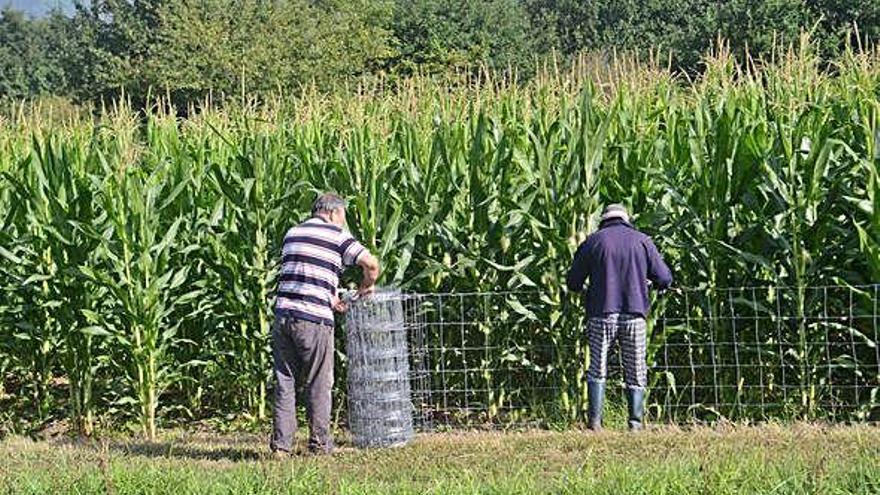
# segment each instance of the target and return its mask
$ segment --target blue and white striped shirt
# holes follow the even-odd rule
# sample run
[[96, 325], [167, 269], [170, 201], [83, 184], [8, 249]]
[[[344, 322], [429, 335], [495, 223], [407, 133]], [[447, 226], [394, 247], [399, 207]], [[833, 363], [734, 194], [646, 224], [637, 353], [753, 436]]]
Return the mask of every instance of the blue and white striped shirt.
[[345, 230], [319, 217], [314, 217], [292, 228], [286, 233], [282, 249], [282, 261], [275, 307], [276, 314], [283, 314], [307, 321], [333, 326], [334, 317], [331, 305], [331, 297], [336, 294], [340, 274], [344, 268], [355, 265], [368, 251]]

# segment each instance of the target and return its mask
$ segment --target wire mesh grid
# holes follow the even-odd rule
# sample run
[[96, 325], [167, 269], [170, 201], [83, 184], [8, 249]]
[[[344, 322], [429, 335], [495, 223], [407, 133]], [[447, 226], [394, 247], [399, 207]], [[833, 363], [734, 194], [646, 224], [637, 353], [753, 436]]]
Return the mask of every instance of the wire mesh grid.
[[[649, 342], [648, 356], [649, 374], [648, 414], [655, 420], [675, 422], [724, 418], [761, 420], [773, 417], [799, 417], [880, 421], [880, 350], [878, 346], [878, 285], [795, 288], [781, 287], [752, 287], [682, 290], [659, 297], [648, 320]], [[417, 428], [432, 429], [443, 426], [488, 426], [582, 420], [586, 412], [586, 370], [589, 364], [589, 350], [581, 308], [538, 291], [447, 294], [410, 294], [401, 298], [410, 354], [410, 379], [414, 420]], [[609, 360], [609, 380], [622, 382], [619, 351], [616, 345]], [[622, 400], [616, 387], [611, 387], [609, 401]]]
[[353, 435], [353, 443], [359, 447], [384, 447], [404, 444], [413, 437], [413, 428], [409, 359], [408, 330], [404, 323], [404, 299], [397, 291], [385, 291], [354, 302], [346, 315], [346, 350], [349, 364], [347, 376], [349, 426]]
[[439, 425], [488, 424], [532, 421], [540, 417], [540, 405], [557, 386], [553, 370], [557, 347], [549, 342], [542, 342], [541, 327], [538, 318], [524, 318], [512, 308], [527, 312], [527, 308], [518, 302], [514, 293], [472, 293], [468, 294], [422, 294], [409, 298], [407, 314], [413, 367], [413, 400], [416, 424], [425, 429]]
[[777, 287], [750, 287], [685, 291], [669, 299], [654, 328], [651, 393], [653, 406], [657, 414], [674, 420], [682, 416], [771, 417], [797, 416], [852, 420], [879, 421], [880, 355], [878, 348], [878, 285], [865, 286]]

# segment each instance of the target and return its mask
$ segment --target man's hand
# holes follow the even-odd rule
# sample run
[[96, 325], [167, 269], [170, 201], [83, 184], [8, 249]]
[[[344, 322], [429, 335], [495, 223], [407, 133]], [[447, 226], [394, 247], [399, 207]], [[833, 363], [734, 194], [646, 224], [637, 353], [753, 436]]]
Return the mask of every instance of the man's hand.
[[671, 295], [681, 296], [684, 292], [680, 288], [674, 287], [669, 287], [658, 291], [659, 296], [660, 295], [664, 295], [664, 296], [668, 294]]
[[333, 310], [339, 313], [344, 313], [348, 308], [348, 304], [337, 296], [335, 295], [331, 297], [331, 305]]
[[378, 261], [372, 254], [367, 253], [366, 255], [361, 257], [357, 264], [363, 269], [363, 277], [361, 285], [358, 291], [358, 296], [364, 296], [373, 293], [375, 289], [375, 283], [378, 278], [380, 273], [380, 269]]

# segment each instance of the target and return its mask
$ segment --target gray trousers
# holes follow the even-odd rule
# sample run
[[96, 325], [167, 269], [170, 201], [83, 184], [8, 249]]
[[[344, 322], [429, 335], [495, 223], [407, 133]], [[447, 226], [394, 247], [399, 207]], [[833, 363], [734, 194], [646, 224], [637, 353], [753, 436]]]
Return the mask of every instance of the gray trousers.
[[297, 427], [296, 410], [296, 399], [297, 381], [302, 388], [306, 401], [306, 409], [310, 431], [308, 446], [311, 451], [331, 452], [333, 448], [332, 436], [330, 431], [331, 391], [334, 379], [334, 342], [333, 327], [284, 316], [277, 316], [273, 330], [272, 343], [275, 381], [274, 402], [274, 425], [270, 446], [273, 451], [292, 451]]
[[588, 338], [590, 346], [590, 361], [587, 375], [588, 381], [597, 382], [604, 382], [607, 375], [607, 367], [608, 355], [614, 342], [619, 341], [621, 352], [625, 382], [628, 388], [643, 389], [647, 387], [646, 344], [646, 320], [640, 315], [621, 313], [615, 313], [588, 319]]

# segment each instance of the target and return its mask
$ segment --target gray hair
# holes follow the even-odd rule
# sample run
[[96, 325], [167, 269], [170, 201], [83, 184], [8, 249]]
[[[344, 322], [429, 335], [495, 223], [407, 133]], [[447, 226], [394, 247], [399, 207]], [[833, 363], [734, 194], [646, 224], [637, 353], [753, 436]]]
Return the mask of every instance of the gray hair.
[[347, 206], [347, 201], [335, 194], [331, 193], [326, 193], [320, 195], [314, 203], [312, 209], [312, 214], [316, 215], [324, 213], [329, 213], [340, 208], [345, 209]]

